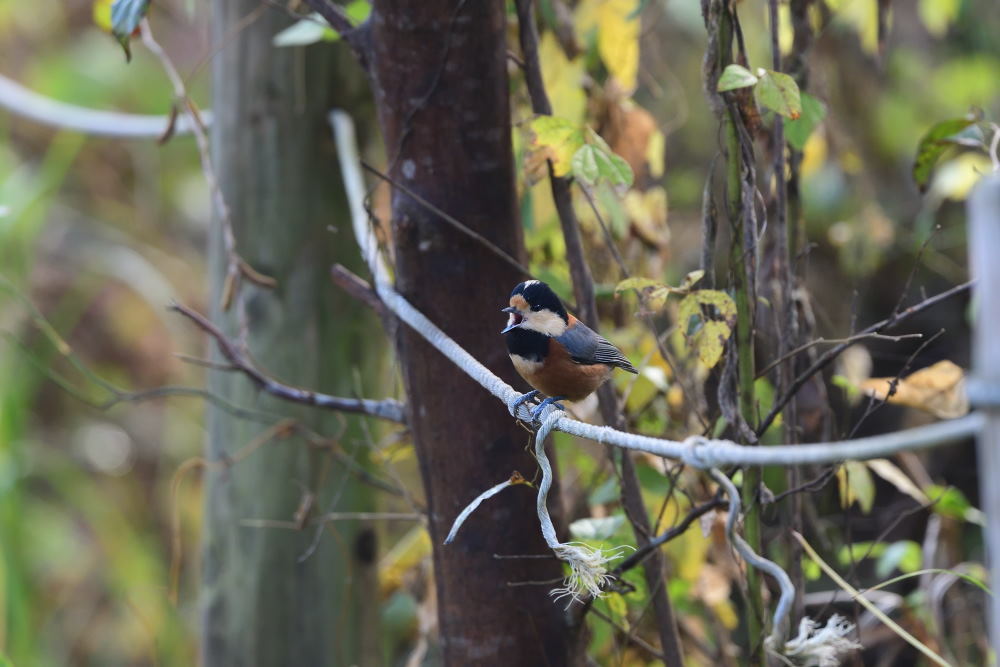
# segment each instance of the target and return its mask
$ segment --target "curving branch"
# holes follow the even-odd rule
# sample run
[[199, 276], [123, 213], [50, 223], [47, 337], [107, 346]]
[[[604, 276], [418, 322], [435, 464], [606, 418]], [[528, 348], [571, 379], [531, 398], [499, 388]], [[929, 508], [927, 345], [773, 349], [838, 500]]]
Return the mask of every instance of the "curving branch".
[[377, 400], [337, 397], [285, 384], [271, 378], [257, 368], [254, 364], [236, 344], [228, 339], [224, 333], [198, 312], [175, 302], [170, 308], [184, 316], [213, 338], [218, 346], [222, 355], [231, 365], [231, 370], [240, 372], [247, 377], [264, 392], [286, 401], [345, 412], [365, 414], [400, 423], [406, 423], [404, 405], [394, 399]]

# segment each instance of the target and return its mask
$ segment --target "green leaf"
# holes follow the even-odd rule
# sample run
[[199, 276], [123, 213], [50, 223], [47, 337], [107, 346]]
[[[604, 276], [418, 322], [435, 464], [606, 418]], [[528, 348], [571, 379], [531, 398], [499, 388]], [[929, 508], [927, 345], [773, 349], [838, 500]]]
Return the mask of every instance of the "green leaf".
[[863, 541], [850, 544], [842, 545], [838, 551], [837, 557], [838, 561], [841, 565], [848, 565], [866, 558], [878, 558], [883, 555], [887, 546], [884, 542], [879, 542]]
[[534, 144], [538, 147], [545, 149], [553, 164], [553, 170], [556, 176], [564, 176], [569, 173], [573, 165], [573, 160], [576, 154], [585, 142], [585, 127], [566, 119], [552, 116], [539, 116], [531, 122], [531, 128], [534, 133]]
[[758, 77], [747, 69], [737, 64], [730, 64], [725, 68], [720, 77], [717, 84], [718, 93], [752, 86], [758, 83]]
[[801, 93], [801, 113], [799, 117], [785, 122], [785, 138], [792, 147], [798, 150], [803, 150], [808, 139], [816, 128], [826, 117], [827, 111], [825, 104], [813, 96], [806, 93]]
[[597, 162], [598, 158], [598, 151], [594, 146], [587, 144], [578, 149], [574, 155], [571, 162], [573, 175], [581, 181], [589, 185], [593, 185], [597, 182], [600, 172]]
[[[323, 41], [334, 42], [340, 40], [340, 35], [326, 20], [323, 16], [317, 13], [313, 13], [308, 16], [276, 34], [272, 40], [273, 46], [278, 47], [303, 46]], [[371, 4], [366, 0], [355, 0], [344, 7], [344, 11], [351, 23], [356, 25], [365, 21], [371, 12]]]
[[979, 525], [983, 525], [984, 518], [982, 512], [973, 506], [960, 490], [954, 487], [945, 487], [937, 485], [931, 485], [924, 490], [926, 494], [932, 503], [930, 510], [943, 516], [964, 520]]
[[112, 33], [122, 46], [126, 56], [127, 61], [131, 61], [130, 38], [145, 16], [151, 0], [114, 0], [111, 9], [111, 23]]
[[588, 540], [599, 541], [607, 539], [613, 535], [624, 522], [624, 515], [612, 515], [614, 516], [600, 518], [594, 517], [586, 518], [577, 520], [571, 523], [569, 527], [570, 534], [575, 538], [581, 540]]
[[786, 118], [795, 119], [801, 115], [802, 109], [801, 95], [798, 86], [792, 77], [782, 72], [758, 69], [759, 80], [756, 86], [757, 98], [760, 103]]
[[920, 567], [922, 560], [921, 546], [917, 543], [909, 540], [901, 540], [888, 545], [876, 563], [876, 576], [884, 578], [897, 569], [901, 572], [905, 573], [914, 571]]
[[607, 504], [615, 501], [619, 499], [620, 495], [617, 477], [611, 476], [592, 492], [588, 500], [588, 505], [593, 506]]
[[276, 34], [272, 40], [273, 46], [278, 47], [303, 46], [322, 41], [334, 41], [339, 40], [340, 36], [325, 20], [319, 13], [313, 13], [307, 18], [299, 21]]
[[603, 180], [613, 186], [626, 187], [631, 185], [634, 177], [631, 168], [625, 160], [604, 147], [608, 146], [602, 141], [603, 146], [589, 143], [579, 148], [572, 158], [572, 172], [575, 177], [589, 186], [593, 186]]
[[371, 13], [372, 9], [371, 3], [367, 0], [353, 0], [344, 7], [345, 13], [355, 26], [367, 20]]
[[921, 192], [925, 191], [929, 183], [935, 164], [943, 153], [951, 146], [957, 144], [953, 136], [960, 133], [971, 125], [982, 119], [981, 111], [975, 110], [964, 117], [946, 120], [933, 125], [922, 138], [919, 143], [912, 170], [914, 180]]

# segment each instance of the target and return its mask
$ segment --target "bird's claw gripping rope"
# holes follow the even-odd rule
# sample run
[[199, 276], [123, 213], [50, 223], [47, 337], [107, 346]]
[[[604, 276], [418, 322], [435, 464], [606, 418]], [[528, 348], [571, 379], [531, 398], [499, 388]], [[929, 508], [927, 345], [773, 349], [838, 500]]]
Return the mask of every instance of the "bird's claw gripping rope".
[[557, 402], [564, 399], [567, 397], [559, 396], [554, 397], [549, 397], [545, 399], [536, 407], [531, 412], [531, 417], [533, 421], [537, 420], [547, 406], [551, 405], [559, 410], [565, 411], [565, 407]]

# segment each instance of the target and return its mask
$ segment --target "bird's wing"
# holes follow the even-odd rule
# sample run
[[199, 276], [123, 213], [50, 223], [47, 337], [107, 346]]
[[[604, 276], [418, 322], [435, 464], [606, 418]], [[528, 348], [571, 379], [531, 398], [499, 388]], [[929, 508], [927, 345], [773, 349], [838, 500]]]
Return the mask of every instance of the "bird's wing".
[[581, 364], [592, 364], [601, 363], [621, 368], [632, 373], [639, 373], [617, 347], [578, 320], [573, 327], [569, 328], [561, 335], [554, 339], [565, 347], [574, 361]]

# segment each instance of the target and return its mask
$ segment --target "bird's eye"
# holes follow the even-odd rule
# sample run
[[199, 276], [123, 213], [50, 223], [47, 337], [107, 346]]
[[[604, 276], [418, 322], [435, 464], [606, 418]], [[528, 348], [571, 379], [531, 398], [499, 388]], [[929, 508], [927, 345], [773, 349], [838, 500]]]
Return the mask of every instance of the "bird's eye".
[[537, 304], [531, 306], [531, 310], [535, 312], [540, 312], [538, 311], [542, 310], [542, 306]]

